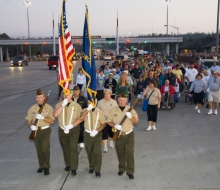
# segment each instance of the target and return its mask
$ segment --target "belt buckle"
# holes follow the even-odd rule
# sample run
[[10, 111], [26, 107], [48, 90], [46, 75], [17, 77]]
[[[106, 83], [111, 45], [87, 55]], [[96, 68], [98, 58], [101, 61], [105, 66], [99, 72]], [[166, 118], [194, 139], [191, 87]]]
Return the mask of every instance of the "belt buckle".
[[122, 132], [121, 135], [124, 136], [126, 135], [126, 132]]

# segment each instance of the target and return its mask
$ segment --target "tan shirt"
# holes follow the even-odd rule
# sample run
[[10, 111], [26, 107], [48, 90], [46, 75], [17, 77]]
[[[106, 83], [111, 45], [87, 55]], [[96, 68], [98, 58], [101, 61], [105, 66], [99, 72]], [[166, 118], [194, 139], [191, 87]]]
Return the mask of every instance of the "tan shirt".
[[[36, 118], [36, 114], [37, 114], [40, 108], [38, 104], [34, 104], [28, 111], [27, 115], [25, 119], [29, 121], [31, 121], [32, 124], [34, 124]], [[54, 116], [53, 115], [53, 111], [54, 111], [52, 107], [52, 106], [48, 105], [50, 104], [45, 104], [45, 105], [42, 111], [41, 115], [50, 119], [55, 120]], [[37, 125], [37, 127], [41, 127], [48, 126], [51, 124], [43, 120], [38, 120]]]
[[147, 92], [147, 99], [149, 96], [151, 97], [149, 99], [148, 104], [151, 105], [156, 105], [160, 102], [158, 102], [158, 98], [161, 98], [161, 94], [159, 89], [157, 88], [154, 89], [154, 91], [151, 96], [150, 96], [151, 92], [153, 91], [150, 87]]
[[[102, 124], [106, 123], [105, 115], [103, 111], [97, 108], [92, 112], [93, 111], [89, 111], [89, 112], [85, 118], [84, 121], [84, 125], [85, 129], [90, 130], [88, 131], [92, 130], [90, 131], [96, 130], [101, 127]], [[90, 120], [90, 125], [89, 122], [89, 118]]]
[[[71, 102], [68, 107], [66, 106], [64, 107], [62, 111], [58, 117], [59, 126], [64, 127], [69, 124], [71, 124], [77, 120], [80, 116], [82, 110], [79, 104], [72, 101]], [[62, 105], [62, 102], [60, 102], [56, 104], [55, 109], [56, 109]], [[71, 116], [72, 114], [72, 118], [71, 120]]]
[[[123, 113], [121, 110], [118, 105], [112, 109], [111, 110], [108, 118], [108, 122], [113, 122], [115, 124], [119, 124], [121, 122], [125, 115], [127, 111], [130, 107], [128, 106], [126, 106], [124, 110], [123, 109]], [[126, 118], [126, 119], [123, 124], [122, 127], [121, 133], [122, 132], [128, 132], [132, 130], [133, 130], [133, 124], [131, 120], [131, 119]], [[132, 117], [135, 117], [138, 121], [138, 116], [136, 111], [133, 108], [131, 112]]]
[[117, 106], [117, 102], [115, 100], [111, 99], [108, 101], [107, 101], [104, 99], [103, 99], [99, 101], [97, 107], [103, 111], [104, 111], [104, 112], [106, 116], [107, 117], [110, 113], [110, 111], [112, 108]]

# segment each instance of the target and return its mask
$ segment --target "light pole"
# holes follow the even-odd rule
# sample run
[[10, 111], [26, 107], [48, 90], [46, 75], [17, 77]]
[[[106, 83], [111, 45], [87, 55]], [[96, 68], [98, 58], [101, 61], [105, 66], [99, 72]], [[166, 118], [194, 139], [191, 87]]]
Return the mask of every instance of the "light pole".
[[217, 16], [217, 23], [216, 36], [216, 53], [220, 52], [219, 51], [219, 14], [220, 4], [220, 0], [218, 0]]
[[32, 3], [28, 1], [26, 1], [22, 3], [25, 4], [27, 8], [27, 15], [28, 29], [28, 39], [30, 39], [30, 35], [29, 22], [29, 17], [28, 6]]
[[177, 44], [176, 53], [178, 53], [178, 43], [179, 31], [179, 27], [174, 26], [170, 25], [163, 25], [166, 27], [170, 26], [171, 27], [177, 30]]
[[[164, 0], [165, 3], [167, 3], [167, 38], [168, 36], [168, 5], [171, 0]], [[167, 44], [167, 55], [169, 55], [169, 44]]]
[[170, 1], [171, 3], [171, 0], [165, 0], [163, 1], [167, 3], [167, 37], [168, 35], [168, 5]]
[[[30, 35], [29, 22], [29, 17], [28, 6], [32, 3], [28, 1], [26, 1], [22, 3], [25, 4], [27, 8], [27, 15], [28, 29], [28, 39], [30, 39]], [[31, 60], [31, 45], [29, 45], [29, 60]]]

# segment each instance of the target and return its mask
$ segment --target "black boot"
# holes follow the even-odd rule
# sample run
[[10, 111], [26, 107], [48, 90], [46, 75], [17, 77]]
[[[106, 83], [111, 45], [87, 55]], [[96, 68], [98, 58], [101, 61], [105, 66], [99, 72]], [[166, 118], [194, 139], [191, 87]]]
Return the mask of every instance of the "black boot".
[[95, 172], [97, 178], [101, 177], [101, 173], [99, 172]]
[[67, 172], [69, 172], [71, 169], [71, 167], [69, 166], [67, 166], [63, 169]]
[[44, 170], [44, 168], [39, 168], [37, 171], [37, 173], [42, 173]]
[[49, 169], [50, 168], [44, 168], [44, 175], [49, 175], [50, 174]]
[[72, 176], [76, 176], [77, 174], [76, 170], [72, 170], [71, 173]]

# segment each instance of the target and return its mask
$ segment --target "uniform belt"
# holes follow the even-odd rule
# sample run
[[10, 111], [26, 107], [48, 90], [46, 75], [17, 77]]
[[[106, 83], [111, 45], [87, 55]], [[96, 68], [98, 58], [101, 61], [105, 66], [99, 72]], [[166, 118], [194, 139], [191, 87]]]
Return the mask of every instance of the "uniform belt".
[[43, 130], [49, 128], [51, 126], [44, 126], [43, 127], [39, 127], [36, 129], [40, 130]]
[[85, 132], [86, 132], [90, 134], [92, 132], [90, 130], [86, 129], [85, 128]]
[[130, 134], [133, 130], [131, 130], [127, 132], [120, 132], [120, 135], [123, 136]]

